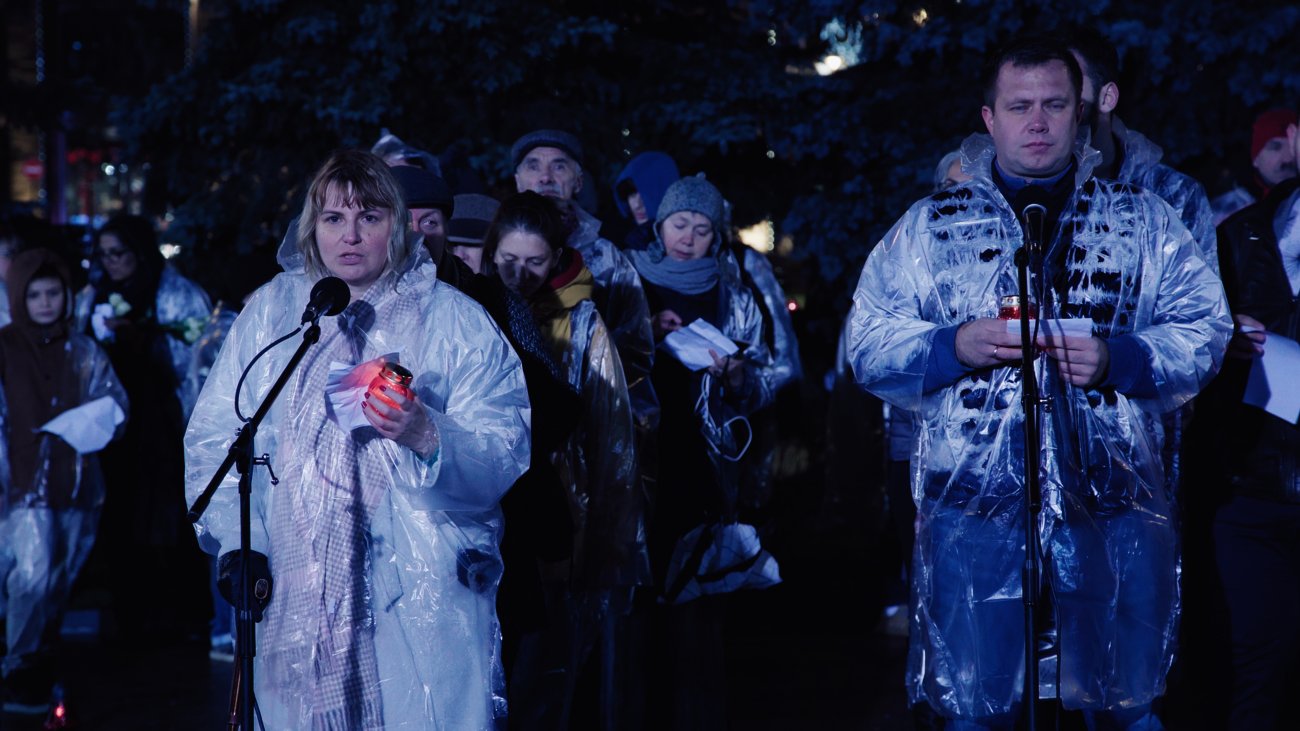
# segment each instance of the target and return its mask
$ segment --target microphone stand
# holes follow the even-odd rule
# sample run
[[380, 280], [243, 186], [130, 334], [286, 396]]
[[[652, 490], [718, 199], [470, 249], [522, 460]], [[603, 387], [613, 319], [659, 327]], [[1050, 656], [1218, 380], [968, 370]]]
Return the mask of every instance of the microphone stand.
[[252, 468], [257, 465], [267, 466], [273, 485], [278, 483], [267, 454], [254, 458], [254, 439], [259, 426], [309, 348], [319, 340], [321, 329], [315, 318], [305, 332], [301, 343], [254, 414], [239, 430], [217, 472], [191, 507], [188, 516], [191, 522], [197, 522], [207, 508], [215, 491], [234, 465], [239, 470], [240, 540], [240, 597], [236, 621], [236, 667], [232, 679], [231, 704], [227, 728], [252, 731], [255, 712], [253, 661], [256, 653], [255, 622], [251, 606], [254, 597], [265, 598], [269, 588], [261, 581], [255, 592], [249, 568], [251, 549], [251, 512]]
[[1030, 292], [1028, 271], [1030, 262], [1030, 247], [1042, 243], [1033, 241], [1027, 229], [1024, 242], [1014, 255], [1021, 303], [1019, 314], [1022, 355], [1021, 366], [1025, 475], [1025, 560], [1022, 570], [1025, 637], [1025, 667], [1023, 697], [1025, 705], [1026, 729], [1037, 730], [1037, 708], [1039, 677], [1037, 654], [1037, 621], [1038, 597], [1042, 564], [1040, 537], [1037, 526], [1041, 509], [1041, 482], [1039, 416], [1046, 402], [1040, 397], [1034, 366], [1036, 356], [1030, 326]]

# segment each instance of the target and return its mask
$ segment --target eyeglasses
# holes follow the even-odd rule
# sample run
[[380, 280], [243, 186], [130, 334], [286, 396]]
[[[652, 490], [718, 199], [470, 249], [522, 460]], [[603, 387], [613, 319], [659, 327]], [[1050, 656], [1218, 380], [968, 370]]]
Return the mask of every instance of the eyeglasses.
[[116, 249], [107, 250], [99, 249], [96, 253], [101, 260], [109, 260], [118, 261], [123, 259], [132, 252], [126, 248], [118, 248]]

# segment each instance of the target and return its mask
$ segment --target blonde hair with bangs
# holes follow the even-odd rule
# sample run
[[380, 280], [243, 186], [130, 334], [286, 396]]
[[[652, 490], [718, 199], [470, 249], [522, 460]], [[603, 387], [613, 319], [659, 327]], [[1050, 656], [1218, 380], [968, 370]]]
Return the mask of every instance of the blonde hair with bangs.
[[332, 275], [321, 258], [315, 237], [316, 220], [328, 203], [330, 192], [337, 191], [344, 196], [343, 203], [348, 206], [359, 206], [363, 209], [385, 209], [391, 213], [392, 223], [387, 243], [387, 261], [381, 277], [407, 261], [412, 249], [407, 222], [409, 216], [399, 185], [382, 159], [369, 152], [358, 150], [344, 150], [333, 153], [315, 175], [307, 193], [303, 208], [298, 220], [296, 244], [308, 274], [317, 279]]

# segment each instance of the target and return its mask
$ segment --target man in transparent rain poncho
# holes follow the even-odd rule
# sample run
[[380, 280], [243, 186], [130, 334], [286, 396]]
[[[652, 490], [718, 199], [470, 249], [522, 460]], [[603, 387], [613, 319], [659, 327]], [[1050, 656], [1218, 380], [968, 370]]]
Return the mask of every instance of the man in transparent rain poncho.
[[[325, 163], [307, 193], [294, 248], [280, 251], [284, 272], [256, 292], [238, 317], [203, 389], [187, 431], [187, 497], [192, 501], [216, 471], [239, 424], [233, 404], [238, 377], [260, 349], [297, 326], [315, 281], [333, 275], [347, 283], [352, 302], [339, 316], [323, 318], [321, 342], [311, 347], [257, 434], [256, 454], [269, 453], [278, 485], [262, 467], [254, 471], [252, 548], [268, 557], [274, 587], [257, 635], [256, 694], [267, 729], [490, 729], [505, 717], [494, 594], [500, 573], [498, 499], [529, 464], [529, 407], [519, 360], [482, 308], [439, 281], [427, 252], [407, 235], [401, 192], [383, 161], [367, 152], [339, 152]], [[228, 568], [239, 546], [236, 477], [233, 473], [219, 489], [198, 530], [201, 544]], [[253, 411], [294, 351], [293, 341], [273, 348], [253, 365], [238, 403], [246, 416]], [[371, 384], [380, 360], [399, 363], [415, 375], [408, 391], [375, 389]]]
[[1019, 332], [997, 318], [1001, 297], [1018, 293], [1013, 257], [1023, 238], [1014, 202], [1028, 186], [1040, 186], [1046, 201], [1045, 250], [1034, 277], [1039, 315], [1089, 321], [1091, 336], [1037, 338], [1035, 372], [1052, 407], [1042, 418], [1042, 515], [1045, 597], [1058, 635], [1059, 673], [1045, 668], [1040, 685], [1057, 685], [1062, 707], [1086, 711], [1094, 722], [1125, 728], [1159, 728], [1149, 706], [1163, 692], [1179, 613], [1177, 535], [1162, 472], [1160, 414], [1188, 401], [1217, 371], [1232, 327], [1221, 286], [1175, 213], [1160, 199], [1135, 187], [1091, 177], [1099, 153], [1076, 143], [1081, 73], [1069, 51], [1041, 41], [1017, 41], [998, 54], [986, 70], [984, 120], [993, 138], [974, 136], [963, 145], [964, 168], [974, 179], [915, 203], [872, 252], [860, 277], [849, 328], [849, 357], [859, 382], [894, 406], [919, 412], [911, 486], [917, 507], [908, 685], [911, 701], [928, 703], [950, 720], [949, 728], [1010, 728], [1020, 710], [1025, 665], [1021, 568], [1025, 558], [1023, 422]]

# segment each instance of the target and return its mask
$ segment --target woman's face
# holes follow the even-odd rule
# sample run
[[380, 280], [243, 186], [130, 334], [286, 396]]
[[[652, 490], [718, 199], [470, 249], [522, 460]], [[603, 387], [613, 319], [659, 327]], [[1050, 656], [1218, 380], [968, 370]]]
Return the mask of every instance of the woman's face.
[[712, 223], [708, 217], [700, 213], [692, 211], [679, 211], [666, 218], [661, 227], [661, 233], [667, 257], [680, 261], [687, 261], [701, 258], [707, 254], [715, 235]]
[[516, 230], [506, 233], [499, 241], [493, 260], [497, 267], [499, 275], [506, 286], [526, 298], [532, 296], [550, 276], [559, 255], [559, 250], [551, 248], [543, 237], [534, 233]]
[[138, 260], [134, 253], [126, 246], [122, 242], [116, 234], [109, 232], [101, 234], [97, 247], [97, 254], [109, 279], [114, 282], [122, 282], [134, 274], [138, 266]]
[[349, 286], [353, 299], [360, 298], [385, 270], [388, 254], [388, 243], [393, 224], [392, 210], [384, 208], [363, 208], [358, 204], [348, 205], [342, 195], [332, 186], [327, 190], [326, 205], [320, 210], [315, 223], [315, 241], [322, 262], [328, 271], [341, 279]]

